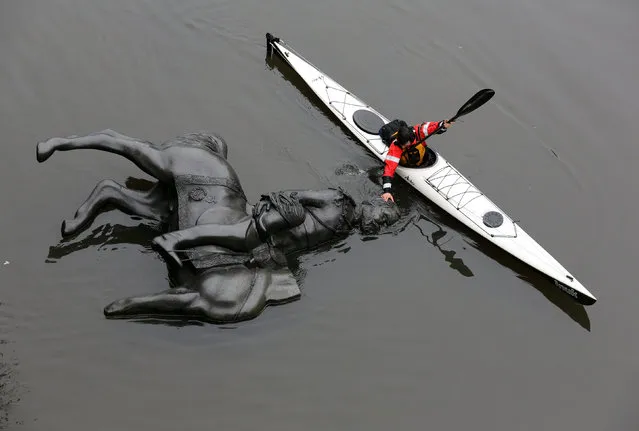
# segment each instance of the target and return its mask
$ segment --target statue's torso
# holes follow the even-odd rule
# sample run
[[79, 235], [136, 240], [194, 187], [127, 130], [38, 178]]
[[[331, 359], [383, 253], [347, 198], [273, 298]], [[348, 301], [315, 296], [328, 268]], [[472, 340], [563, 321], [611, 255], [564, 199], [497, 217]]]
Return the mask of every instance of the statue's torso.
[[271, 236], [269, 239], [270, 244], [286, 253], [290, 253], [315, 247], [327, 242], [340, 238], [348, 234], [349, 230], [345, 228], [341, 207], [334, 206], [323, 208], [306, 208], [307, 214], [303, 223], [291, 229], [283, 231]]

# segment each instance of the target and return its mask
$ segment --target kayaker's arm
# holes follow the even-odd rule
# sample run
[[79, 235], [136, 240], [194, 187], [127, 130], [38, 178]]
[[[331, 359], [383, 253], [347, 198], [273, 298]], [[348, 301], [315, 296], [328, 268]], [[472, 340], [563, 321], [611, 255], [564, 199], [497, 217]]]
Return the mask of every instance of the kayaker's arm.
[[[389, 150], [385, 159], [385, 167], [382, 177], [383, 197], [385, 201], [390, 200], [394, 201], [392, 194], [392, 183], [396, 169], [399, 164], [404, 150], [393, 142], [390, 146]], [[453, 124], [447, 121], [449, 120], [444, 120], [437, 122], [427, 122], [420, 124], [414, 125], [415, 139], [413, 145], [424, 138], [424, 137], [434, 133], [437, 134], [442, 134]]]
[[386, 156], [384, 169], [382, 177], [382, 184], [383, 192], [382, 196], [386, 201], [389, 200], [395, 201], [392, 195], [392, 184], [397, 166], [399, 165], [400, 159], [403, 152], [402, 148], [394, 143], [392, 143]]
[[426, 136], [433, 134], [444, 134], [447, 130], [454, 122], [448, 122], [448, 120], [443, 120], [436, 122], [426, 122], [419, 124], [415, 126], [416, 136], [416, 140], [422, 140]]

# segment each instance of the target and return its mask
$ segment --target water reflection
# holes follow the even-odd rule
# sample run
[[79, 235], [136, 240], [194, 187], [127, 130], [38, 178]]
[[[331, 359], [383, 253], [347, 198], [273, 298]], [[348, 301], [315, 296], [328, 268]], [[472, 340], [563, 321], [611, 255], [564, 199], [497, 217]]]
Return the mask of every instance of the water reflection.
[[[488, 257], [516, 273], [518, 278], [535, 288], [553, 304], [561, 310], [582, 327], [587, 330], [591, 331], [591, 322], [584, 306], [576, 302], [558, 289], [550, 279], [525, 263], [516, 258], [472, 231], [447, 213], [422, 199], [423, 204], [428, 206], [429, 214], [428, 220], [433, 224], [435, 219], [438, 225], [442, 225], [462, 234], [464, 241]], [[420, 197], [415, 194], [417, 199]]]
[[[199, 326], [203, 327], [209, 324], [206, 322], [193, 319], [189, 319], [188, 317], [178, 316], [168, 316], [168, 315], [160, 318], [151, 317], [127, 318], [122, 320], [126, 320], [128, 322], [145, 324], [167, 326], [177, 328]], [[110, 319], [113, 320], [118, 320], [116, 319]]]
[[517, 273], [517, 278], [521, 279], [536, 289], [555, 305], [586, 330], [591, 331], [591, 322], [584, 306], [577, 303], [557, 288], [551, 280], [528, 265], [502, 250], [491, 243], [481, 238], [477, 240], [470, 238], [465, 238], [466, 242], [487, 256]]
[[[64, 238], [56, 245], [50, 247], [46, 262], [53, 263], [67, 255], [91, 247], [98, 247], [99, 250], [109, 246], [111, 250], [117, 250], [119, 245], [139, 245], [144, 247], [146, 251], [151, 252], [151, 240], [160, 233], [156, 227], [141, 223], [136, 226], [126, 226], [118, 224], [106, 224], [95, 228], [87, 234], [80, 233], [75, 236], [68, 238]], [[83, 235], [87, 235], [80, 239]]]
[[[473, 272], [466, 266], [461, 258], [455, 258], [457, 251], [444, 249], [441, 247], [451, 240], [450, 239], [442, 244], [438, 242], [445, 237], [447, 233], [440, 225], [427, 218], [420, 214], [413, 222], [414, 226], [417, 228], [421, 235], [425, 237], [427, 241], [440, 251], [444, 257], [446, 262], [448, 262], [450, 267], [458, 272], [462, 275], [468, 277], [474, 276]], [[429, 240], [428, 236], [417, 223], [420, 220], [425, 220], [436, 226], [437, 230], [431, 233], [431, 237]]]

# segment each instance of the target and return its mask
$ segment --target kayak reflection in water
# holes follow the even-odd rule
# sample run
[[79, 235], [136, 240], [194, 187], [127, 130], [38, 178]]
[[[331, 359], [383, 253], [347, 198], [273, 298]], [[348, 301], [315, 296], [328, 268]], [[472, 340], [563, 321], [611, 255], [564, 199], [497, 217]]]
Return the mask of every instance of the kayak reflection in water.
[[454, 123], [447, 120], [436, 122], [426, 122], [409, 127], [405, 122], [398, 120], [394, 120], [381, 128], [379, 133], [383, 141], [390, 146], [383, 164], [385, 164], [382, 177], [383, 187], [383, 191], [382, 198], [386, 201], [390, 200], [395, 201], [392, 192], [392, 183], [397, 166], [401, 163], [402, 166], [415, 167], [421, 166], [424, 162], [427, 155], [427, 145], [424, 138], [432, 134], [442, 134]]

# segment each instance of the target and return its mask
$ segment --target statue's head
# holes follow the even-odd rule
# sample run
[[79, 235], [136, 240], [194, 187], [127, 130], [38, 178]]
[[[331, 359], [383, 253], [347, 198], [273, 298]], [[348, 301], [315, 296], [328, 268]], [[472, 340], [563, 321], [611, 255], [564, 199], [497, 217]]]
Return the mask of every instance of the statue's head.
[[401, 213], [399, 208], [394, 202], [390, 201], [386, 202], [381, 198], [377, 198], [373, 200], [362, 202], [361, 206], [360, 227], [361, 232], [365, 234], [374, 234], [379, 232], [382, 227], [387, 227], [392, 225], [400, 219]]

